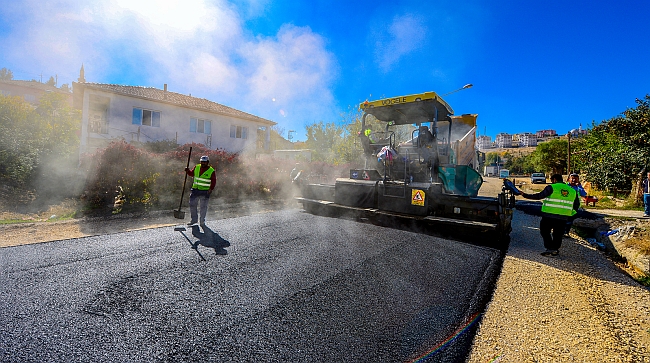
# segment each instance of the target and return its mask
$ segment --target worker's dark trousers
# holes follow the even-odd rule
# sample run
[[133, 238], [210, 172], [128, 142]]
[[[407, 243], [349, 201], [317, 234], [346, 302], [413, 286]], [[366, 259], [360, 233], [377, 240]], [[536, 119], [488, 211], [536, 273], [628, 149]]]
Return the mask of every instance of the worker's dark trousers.
[[[207, 190], [203, 190], [191, 189], [189, 200], [191, 218], [191, 222], [199, 222], [204, 225], [208, 207], [209, 196]], [[197, 211], [200, 203], [200, 220], [198, 219], [199, 215]]]
[[566, 220], [544, 216], [542, 216], [540, 223], [540, 232], [542, 236], [544, 243], [544, 247], [549, 250], [558, 250], [561, 246], [563, 236], [566, 224]]

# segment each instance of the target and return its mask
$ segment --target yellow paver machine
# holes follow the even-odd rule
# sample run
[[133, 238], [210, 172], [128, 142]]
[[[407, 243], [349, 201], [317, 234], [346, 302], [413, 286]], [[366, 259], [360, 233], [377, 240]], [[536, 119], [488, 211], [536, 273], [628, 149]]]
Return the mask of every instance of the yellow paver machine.
[[419, 94], [362, 102], [359, 107], [363, 114], [358, 134], [365, 158], [364, 168], [350, 170], [349, 177], [336, 179], [335, 185], [305, 182], [301, 184], [301, 195], [297, 199], [309, 213], [335, 216], [351, 214], [362, 217], [384, 220], [411, 220], [428, 229], [441, 231], [458, 230], [469, 231], [471, 235], [484, 234], [501, 246], [508, 242], [515, 199], [510, 189], [504, 187], [497, 196], [477, 196], [483, 180], [477, 170], [477, 154], [475, 147], [477, 114], [454, 116], [452, 108], [434, 91]]

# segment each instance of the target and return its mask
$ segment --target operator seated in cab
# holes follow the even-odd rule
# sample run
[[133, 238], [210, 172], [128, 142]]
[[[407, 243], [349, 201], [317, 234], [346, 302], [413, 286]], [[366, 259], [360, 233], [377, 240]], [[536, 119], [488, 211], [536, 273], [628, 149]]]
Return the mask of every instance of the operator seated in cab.
[[424, 147], [429, 146], [433, 143], [434, 139], [434, 136], [426, 125], [422, 125], [419, 127], [418, 140], [419, 138], [418, 143], [420, 147]]

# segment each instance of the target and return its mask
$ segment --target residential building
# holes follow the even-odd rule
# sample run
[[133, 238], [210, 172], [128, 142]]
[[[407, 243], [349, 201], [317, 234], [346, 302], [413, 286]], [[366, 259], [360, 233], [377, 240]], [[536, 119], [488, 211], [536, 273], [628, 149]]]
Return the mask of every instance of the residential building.
[[512, 146], [512, 137], [510, 134], [506, 133], [500, 133], [496, 135], [496, 137], [495, 142], [497, 147], [500, 148], [511, 148]]
[[[275, 122], [208, 100], [168, 91], [166, 83], [163, 89], [149, 87], [94, 83], [86, 83], [82, 73], [78, 82], [73, 82], [74, 106], [82, 110], [82, 120], [80, 154], [89, 153], [106, 146], [113, 140], [122, 139], [128, 142], [138, 141], [143, 142], [166, 140], [174, 140], [177, 144], [198, 143], [212, 149], [222, 149], [229, 152], [250, 153], [267, 152], [269, 149], [270, 131]], [[264, 141], [258, 146], [258, 141], [262, 136]]]
[[27, 102], [35, 106], [37, 106], [41, 97], [45, 94], [53, 92], [65, 95], [70, 105], [72, 105], [72, 93], [66, 91], [53, 86], [36, 81], [12, 80], [0, 80], [0, 94], [7, 96], [18, 96], [23, 98]]
[[521, 147], [533, 147], [537, 146], [537, 136], [534, 134], [527, 132], [518, 135], [518, 140], [520, 148]]
[[539, 130], [541, 131], [537, 131], [536, 134], [537, 138], [542, 138], [553, 137], [557, 136], [557, 134], [555, 130]]
[[493, 145], [492, 140], [490, 136], [484, 136], [486, 135], [482, 136], [478, 136], [477, 139], [477, 146], [478, 150], [483, 151], [487, 150], [488, 149], [493, 148]]

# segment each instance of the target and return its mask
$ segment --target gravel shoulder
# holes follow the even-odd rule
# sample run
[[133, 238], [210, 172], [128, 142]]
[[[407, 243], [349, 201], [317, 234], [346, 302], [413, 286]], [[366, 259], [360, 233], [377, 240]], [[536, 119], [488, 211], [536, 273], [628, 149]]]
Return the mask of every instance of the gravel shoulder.
[[642, 286], [627, 275], [602, 252], [578, 237], [564, 239], [559, 257], [546, 257], [539, 255], [543, 248], [538, 231], [539, 217], [515, 212], [514, 227], [511, 243], [491, 301], [483, 317], [474, 342], [469, 362], [638, 362], [650, 362], [650, 289]]

